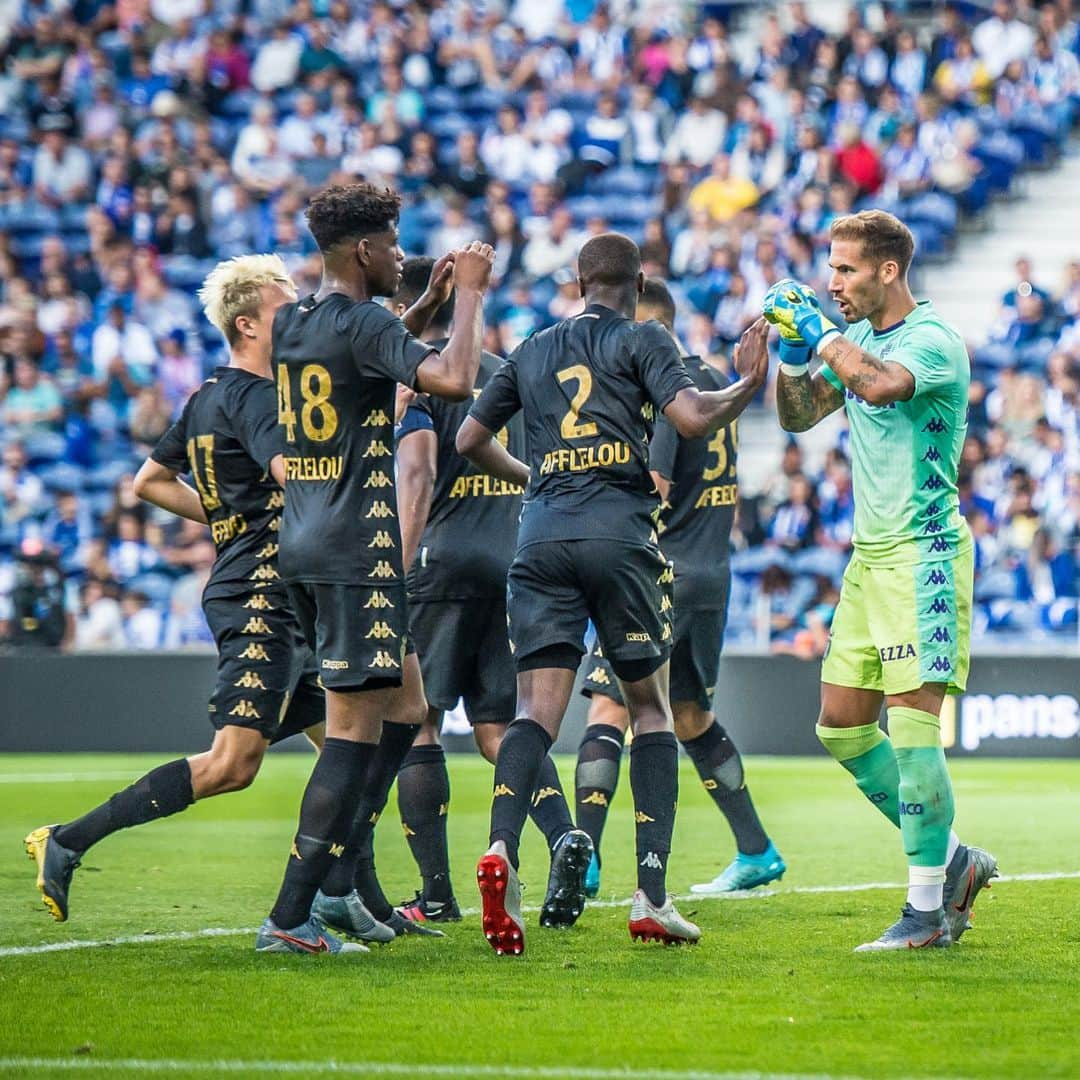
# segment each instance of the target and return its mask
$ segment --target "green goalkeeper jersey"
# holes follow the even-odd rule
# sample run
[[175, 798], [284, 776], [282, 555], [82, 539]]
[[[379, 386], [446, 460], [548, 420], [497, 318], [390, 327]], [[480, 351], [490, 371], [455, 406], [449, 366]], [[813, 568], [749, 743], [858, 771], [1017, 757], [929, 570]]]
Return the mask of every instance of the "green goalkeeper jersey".
[[882, 566], [899, 566], [952, 559], [971, 546], [970, 534], [958, 507], [957, 477], [961, 452], [966, 433], [970, 366], [966, 347], [959, 333], [939, 317], [930, 301], [922, 301], [901, 323], [879, 332], [866, 319], [847, 328], [846, 338], [881, 360], [899, 363], [916, 379], [913, 398], [879, 407], [870, 405], [846, 388], [827, 364], [822, 366], [822, 376], [844, 393], [850, 437], [855, 508], [853, 545], [857, 556], [865, 563]]

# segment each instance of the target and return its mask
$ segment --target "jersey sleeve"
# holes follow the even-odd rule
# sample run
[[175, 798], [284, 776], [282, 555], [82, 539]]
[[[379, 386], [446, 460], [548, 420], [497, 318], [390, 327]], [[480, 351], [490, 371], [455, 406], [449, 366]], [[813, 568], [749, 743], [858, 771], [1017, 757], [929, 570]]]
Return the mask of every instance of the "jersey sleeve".
[[354, 362], [362, 375], [369, 378], [388, 378], [412, 388], [415, 384], [417, 368], [435, 349], [414, 337], [401, 320], [379, 305], [363, 305], [353, 316], [352, 339]]
[[516, 361], [517, 349], [500, 366], [487, 383], [479, 397], [470, 410], [469, 415], [488, 430], [494, 433], [502, 430], [510, 420], [522, 407], [517, 384]]
[[164, 433], [150, 454], [152, 460], [177, 474], [189, 471], [188, 459], [186, 451], [186, 422], [191, 398], [181, 415]]
[[921, 326], [912, 329], [906, 336], [902, 346], [888, 355], [888, 361], [898, 363], [911, 373], [915, 381], [914, 397], [946, 387], [956, 381], [956, 367], [950, 356], [951, 341], [943, 332], [932, 326]]
[[398, 442], [407, 435], [417, 431], [434, 431], [434, 425], [430, 410], [426, 400], [421, 405], [421, 399], [419, 399], [408, 407], [401, 421], [395, 431], [395, 438]]
[[673, 339], [666, 329], [657, 322], [651, 321], [638, 326], [635, 336], [634, 357], [642, 386], [658, 411], [662, 411], [683, 389], [692, 389], [695, 385], [688, 372]]
[[285, 452], [284, 430], [277, 420], [277, 399], [275, 387], [269, 380], [261, 379], [247, 388], [237, 401], [234, 428], [238, 439], [249, 456], [264, 470], [268, 470], [270, 463], [274, 457]]
[[663, 417], [658, 417], [649, 449], [649, 468], [669, 481], [673, 479], [678, 448], [678, 435], [674, 426]]

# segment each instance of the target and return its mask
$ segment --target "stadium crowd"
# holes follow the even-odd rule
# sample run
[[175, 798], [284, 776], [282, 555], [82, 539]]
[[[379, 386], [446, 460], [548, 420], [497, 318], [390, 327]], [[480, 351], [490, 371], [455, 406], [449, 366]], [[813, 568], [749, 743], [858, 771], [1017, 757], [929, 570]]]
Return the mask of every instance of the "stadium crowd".
[[[1080, 37], [1067, 0], [1034, 8], [997, 0], [969, 33], [970, 14], [948, 6], [919, 17], [888, 7], [872, 29], [853, 6], [842, 34], [826, 35], [798, 2], [761, 17], [748, 50], [727, 27], [733, 5], [580, 0], [401, 3], [355, 0], [122, 0], [0, 5], [0, 595], [12, 593], [20, 552], [54, 549], [68, 582], [75, 648], [151, 648], [211, 643], [197, 601], [214, 553], [204, 529], [150, 511], [133, 496], [131, 474], [223, 352], [220, 337], [202, 317], [193, 293], [218, 258], [255, 251], [280, 252], [303, 293], [316, 285], [319, 261], [301, 215], [308, 194], [332, 181], [363, 179], [392, 186], [406, 197], [400, 228], [405, 252], [438, 254], [481, 235], [496, 247], [495, 287], [490, 292], [487, 347], [503, 355], [533, 331], [580, 309], [572, 264], [586, 237], [613, 227], [640, 243], [646, 272], [671, 280], [686, 345], [719, 367], [774, 281], [792, 275], [825, 291], [828, 225], [836, 216], [870, 204], [894, 210], [915, 232], [919, 261], [947, 258], [962, 224], [983, 222], [991, 200], [1010, 195], [1022, 170], [1053, 165], [1070, 134], [1080, 93]], [[1046, 282], [1022, 259], [990, 340], [973, 352], [972, 407], [961, 498], [978, 543], [976, 633], [1076, 633], [1080, 506], [1080, 261], [1062, 283]], [[850, 471], [842, 437], [819, 474], [806, 470], [798, 443], [789, 444], [765, 491], [743, 493], [730, 636], [761, 641], [763, 620], [774, 646], [810, 655], [822, 649], [852, 528]]]

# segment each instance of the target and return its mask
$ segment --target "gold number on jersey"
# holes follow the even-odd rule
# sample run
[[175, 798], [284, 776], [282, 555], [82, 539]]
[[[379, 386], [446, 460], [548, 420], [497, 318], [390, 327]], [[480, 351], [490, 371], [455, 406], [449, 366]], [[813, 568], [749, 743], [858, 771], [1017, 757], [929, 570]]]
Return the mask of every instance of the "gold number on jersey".
[[[222, 504], [218, 492], [213, 455], [214, 443], [214, 436], [210, 434], [197, 436], [188, 440], [186, 444], [187, 455], [191, 468], [193, 479], [206, 512], [210, 512], [220, 508]], [[202, 451], [202, 470], [200, 473], [199, 451]]]
[[[335, 408], [328, 402], [332, 391], [332, 381], [329, 373], [324, 366], [317, 364], [308, 364], [301, 370], [300, 387], [304, 402], [301, 412], [301, 423], [305, 436], [312, 441], [321, 442], [329, 440], [335, 433], [338, 427], [338, 415]], [[313, 422], [318, 416], [318, 423]]]
[[578, 389], [571, 401], [569, 410], [564, 417], [561, 424], [561, 434], [564, 439], [573, 439], [597, 436], [599, 427], [593, 422], [579, 423], [581, 410], [591, 393], [592, 387], [592, 373], [585, 365], [574, 365], [557, 373], [556, 377], [561, 384], [570, 381], [578, 382]]
[[[337, 410], [328, 402], [333, 388], [330, 374], [324, 366], [317, 364], [308, 364], [301, 370], [299, 386], [303, 402], [299, 419], [305, 437], [314, 442], [327, 441], [337, 432], [338, 422]], [[295, 442], [298, 417], [293, 407], [287, 365], [279, 363], [277, 384], [278, 394], [278, 422], [285, 427], [286, 441]]]
[[[715, 433], [707, 447], [709, 453], [715, 456], [715, 464], [707, 467], [703, 470], [702, 479], [706, 482], [711, 482], [719, 478], [729, 468], [729, 455], [725, 438], [726, 429], [722, 428]], [[732, 422], [730, 426], [732, 447], [737, 446], [737, 434], [736, 423]], [[734, 479], [735, 471], [735, 462], [730, 460], [731, 475]]]
[[289, 383], [287, 365], [279, 363], [277, 380], [278, 400], [278, 423], [285, 427], [286, 440], [291, 443], [295, 442], [297, 417], [296, 413], [292, 407], [291, 387]]
[[[507, 449], [509, 440], [507, 428], [503, 428], [497, 433], [495, 437], [498, 443], [505, 449]], [[474, 401], [480, 397], [481, 390], [475, 387], [472, 392]]]

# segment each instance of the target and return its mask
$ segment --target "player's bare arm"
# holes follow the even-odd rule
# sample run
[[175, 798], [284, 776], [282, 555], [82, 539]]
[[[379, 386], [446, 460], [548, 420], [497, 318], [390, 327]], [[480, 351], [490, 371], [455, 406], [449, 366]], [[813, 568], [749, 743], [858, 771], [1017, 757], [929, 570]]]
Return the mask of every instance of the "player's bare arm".
[[397, 507], [402, 539], [403, 566], [407, 570], [413, 563], [429, 516], [437, 470], [438, 441], [434, 430], [415, 430], [400, 438], [396, 451], [397, 483]]
[[483, 297], [489, 283], [494, 259], [494, 249], [489, 245], [475, 241], [454, 255], [453, 284], [457, 291], [454, 325], [447, 345], [439, 352], [432, 352], [417, 368], [416, 389], [452, 401], [463, 401], [468, 398], [475, 383], [480, 363], [483, 332]]
[[413, 335], [419, 337], [423, 335], [436, 311], [447, 301], [454, 287], [454, 270], [455, 252], [449, 252], [436, 261], [431, 270], [427, 288], [411, 307], [402, 314], [402, 321]]
[[204, 524], [209, 523], [197, 492], [174, 472], [152, 459], [147, 459], [140, 468], [134, 479], [134, 490], [137, 497], [179, 516]]
[[530, 476], [529, 467], [506, 450], [493, 433], [475, 419], [470, 416], [465, 419], [456, 437], [456, 450], [479, 469], [491, 476], [522, 487], [527, 486]]
[[682, 389], [664, 410], [664, 414], [682, 436], [690, 438], [706, 436], [729, 424], [742, 413], [765, 381], [768, 370], [767, 338], [769, 326], [765, 319], [758, 319], [742, 336], [734, 351], [733, 361], [739, 379], [729, 387], [715, 391], [701, 391], [695, 388]]
[[844, 393], [834, 386], [818, 372], [811, 376], [807, 370], [797, 376], [788, 374], [781, 370], [777, 382], [777, 409], [781, 427], [788, 432], [805, 432], [844, 405]]
[[847, 388], [871, 405], [884, 406], [894, 402], [910, 400], [916, 390], [914, 376], [902, 364], [882, 360], [843, 337], [834, 337], [820, 351], [821, 357]]

